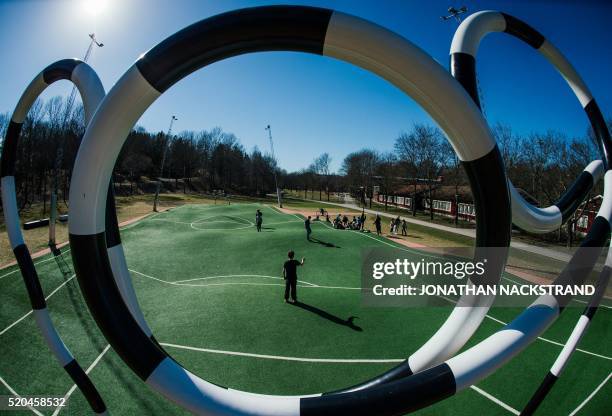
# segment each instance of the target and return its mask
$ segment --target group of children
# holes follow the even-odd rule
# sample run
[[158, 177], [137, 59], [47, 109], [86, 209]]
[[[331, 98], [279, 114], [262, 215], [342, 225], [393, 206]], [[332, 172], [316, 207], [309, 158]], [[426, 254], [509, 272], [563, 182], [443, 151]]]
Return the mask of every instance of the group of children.
[[[390, 220], [390, 234], [397, 235], [398, 231], [401, 227], [401, 236], [407, 236], [407, 222], [405, 219], [401, 219], [398, 215], [398, 217]], [[375, 219], [374, 224], [376, 228], [377, 235], [382, 235], [382, 221], [381, 216], [377, 214]]]
[[396, 236], [401, 225], [401, 235], [403, 236], [407, 236], [407, 223], [405, 219], [400, 219], [399, 215], [396, 219], [392, 219], [390, 222], [390, 233]]
[[365, 214], [358, 216], [353, 216], [351, 221], [347, 215], [338, 214], [334, 220], [332, 224], [335, 229], [347, 229], [352, 230], [363, 231], [364, 229], [366, 218]]

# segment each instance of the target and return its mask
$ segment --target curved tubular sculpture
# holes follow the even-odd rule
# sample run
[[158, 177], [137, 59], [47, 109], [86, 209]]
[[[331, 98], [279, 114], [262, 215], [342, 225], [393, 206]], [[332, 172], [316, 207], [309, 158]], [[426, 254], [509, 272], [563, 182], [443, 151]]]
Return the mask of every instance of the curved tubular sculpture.
[[533, 415], [537, 409], [549, 393], [573, 354], [576, 350], [578, 344], [587, 330], [599, 306], [607, 288], [612, 272], [612, 249], [609, 249], [605, 264], [597, 280], [596, 289], [587, 306], [584, 310], [569, 337], [551, 368], [521, 413], [522, 416], [526, 416]]
[[[66, 346], [54, 326], [46, 306], [45, 299], [36, 270], [20, 229], [20, 218], [17, 203], [14, 177], [17, 147], [23, 122], [33, 103], [48, 86], [59, 80], [70, 80], [76, 85], [82, 98], [86, 124], [92, 118], [93, 114], [105, 95], [103, 87], [98, 77], [91, 67], [82, 61], [71, 59], [64, 59], [51, 64], [35, 77], [23, 93], [12, 115], [7, 131], [0, 162], [2, 197], [5, 221], [10, 242], [24, 281], [31, 304], [36, 323], [49, 348], [61, 365], [79, 388], [96, 414], [107, 414], [106, 407], [96, 388]], [[107, 214], [116, 219], [113, 202]]]
[[556, 69], [564, 78], [584, 108], [594, 132], [604, 162], [598, 160], [591, 162], [577, 178], [562, 197], [552, 206], [545, 208], [536, 207], [525, 201], [509, 180], [512, 205], [512, 216], [514, 224], [527, 231], [537, 233], [547, 233], [559, 228], [576, 210], [606, 169], [610, 168], [612, 153], [612, 143], [608, 129], [602, 114], [590, 91], [576, 70], [557, 48], [548, 41], [537, 31], [517, 18], [504, 13], [493, 11], [482, 11], [471, 15], [462, 22], [453, 38], [450, 53], [450, 66], [452, 75], [461, 83], [477, 105], [480, 107], [477, 85], [476, 70], [476, 56], [480, 42], [488, 34], [494, 32], [505, 32], [523, 41], [541, 53]]
[[[256, 51], [297, 51], [323, 55], [347, 61], [380, 75], [411, 96], [425, 109], [447, 134], [468, 175], [477, 207], [477, 247], [508, 247], [510, 235], [510, 216], [507, 183], [499, 151], [484, 119], [463, 88], [439, 65], [420, 49], [392, 32], [361, 19], [330, 10], [295, 6], [271, 6], [234, 11], [203, 20], [176, 33], [147, 52], [122, 77], [105, 98], [88, 127], [77, 157], [70, 190], [70, 239], [78, 280], [91, 312], [109, 342], [136, 374], [154, 389], [188, 409], [199, 414], [285, 415], [344, 414], [397, 414], [420, 408], [454, 393], [452, 371], [445, 365], [396, 382], [361, 391], [339, 395], [298, 397], [258, 395], [224, 388], [205, 381], [180, 366], [130, 314], [130, 306], [125, 304], [118, 286], [122, 278], [112, 270], [104, 245], [104, 193], [117, 157], [129, 131], [144, 112], [164, 91], [197, 69], [229, 57]], [[458, 350], [479, 324], [492, 302], [492, 297], [474, 297], [456, 309], [436, 335], [444, 348], [422, 353], [421, 362], [424, 369]], [[490, 267], [492, 281], [498, 282], [505, 265], [505, 258]]]

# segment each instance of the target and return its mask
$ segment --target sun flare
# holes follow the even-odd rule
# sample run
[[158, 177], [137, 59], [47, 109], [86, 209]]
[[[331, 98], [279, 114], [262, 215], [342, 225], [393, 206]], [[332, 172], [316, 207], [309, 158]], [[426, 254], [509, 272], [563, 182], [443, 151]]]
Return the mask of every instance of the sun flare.
[[108, 10], [109, 6], [109, 0], [83, 0], [83, 10], [88, 13], [95, 16], [102, 14]]

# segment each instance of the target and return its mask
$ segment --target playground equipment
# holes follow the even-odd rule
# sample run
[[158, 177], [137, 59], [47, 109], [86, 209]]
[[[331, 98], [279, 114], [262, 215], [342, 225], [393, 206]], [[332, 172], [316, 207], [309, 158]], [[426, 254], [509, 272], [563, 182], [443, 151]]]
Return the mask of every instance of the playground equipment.
[[[477, 98], [454, 71], [461, 84], [424, 52], [405, 39], [381, 27], [356, 17], [325, 9], [296, 6], [268, 6], [234, 11], [205, 19], [174, 34], [144, 54], [121, 78], [102, 101], [88, 125], [75, 164], [70, 190], [70, 240], [77, 278], [92, 315], [112, 347], [133, 371], [148, 385], [176, 403], [197, 414], [278, 415], [317, 415], [321, 414], [388, 415], [414, 411], [450, 396], [489, 375], [528, 345], [551, 324], [569, 301], [567, 297], [542, 296], [509, 324], [485, 340], [460, 354], [455, 355], [477, 329], [494, 300], [491, 296], [463, 296], [444, 324], [424, 345], [399, 366], [377, 378], [342, 391], [301, 397], [263, 395], [233, 390], [210, 383], [181, 367], [158, 343], [144, 320], [133, 291], [118, 233], [112, 195], [108, 190], [112, 170], [120, 150], [130, 130], [148, 107], [172, 85], [198, 69], [229, 57], [252, 52], [281, 50], [306, 52], [336, 58], [367, 69], [392, 83], [417, 101], [446, 133], [469, 178], [477, 210], [476, 257], [486, 258], [490, 248], [509, 247], [511, 220], [510, 197], [517, 201], [509, 189], [499, 150], [479, 109]], [[554, 282], [560, 285], [579, 284], [584, 277], [581, 273], [592, 268], [609, 235], [612, 212], [612, 173], [606, 172], [604, 202], [594, 223], [578, 253]], [[602, 161], [595, 161], [564, 196], [549, 220], [536, 218], [533, 229], [551, 226], [573, 211], [603, 172]], [[2, 200], [15, 202], [14, 179], [5, 181], [5, 154], [17, 143], [12, 122], [2, 157]], [[487, 279], [470, 284], [497, 284], [505, 265], [505, 256], [501, 260], [489, 262]], [[597, 133], [607, 170], [610, 138], [606, 127], [592, 121]], [[457, 45], [477, 45], [469, 27], [475, 19], [467, 18], [457, 32], [464, 40]], [[509, 32], [529, 42], [524, 26], [503, 14]], [[7, 208], [13, 221], [7, 228], [14, 248], [23, 243], [22, 238], [14, 241], [16, 204]], [[563, 68], [562, 75], [572, 74], [558, 53], [553, 60]], [[575, 74], [568, 81], [572, 87], [581, 79]], [[476, 50], [457, 46], [457, 53], [463, 53]], [[528, 213], [537, 209], [525, 203], [523, 210]], [[581, 83], [579, 98], [589, 90]], [[471, 61], [463, 55], [456, 55], [456, 60]], [[496, 27], [503, 27], [496, 17]]]

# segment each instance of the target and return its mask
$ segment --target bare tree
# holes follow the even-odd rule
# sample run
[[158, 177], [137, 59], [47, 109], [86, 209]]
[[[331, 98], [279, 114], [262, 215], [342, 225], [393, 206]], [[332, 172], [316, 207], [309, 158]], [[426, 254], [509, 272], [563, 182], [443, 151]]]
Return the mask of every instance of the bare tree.
[[344, 158], [341, 169], [341, 173], [345, 175], [348, 186], [352, 193], [360, 192], [359, 190], [363, 187], [370, 200], [370, 209], [372, 204], [373, 176], [380, 157], [376, 151], [369, 149], [363, 149], [356, 152], [351, 153]]
[[327, 195], [327, 199], [329, 202], [329, 181], [331, 158], [328, 153], [323, 153], [312, 162], [311, 169], [317, 176], [319, 187], [319, 200], [322, 200], [322, 188], [325, 187]]
[[394, 189], [396, 185], [397, 171], [397, 158], [393, 152], [387, 152], [380, 155], [378, 159], [377, 170], [378, 175], [381, 177], [381, 183], [385, 196], [385, 212], [388, 208], [388, 196], [395, 194]]
[[406, 162], [414, 168], [414, 188], [413, 215], [416, 215], [416, 208], [417, 186], [418, 179], [424, 179], [427, 184], [428, 196], [430, 208], [430, 218], [433, 219], [433, 188], [434, 180], [439, 177], [443, 169], [449, 163], [449, 153], [444, 147], [445, 137], [439, 128], [427, 124], [415, 123], [410, 134], [402, 133], [396, 140], [395, 145], [395, 149], [401, 159]]

